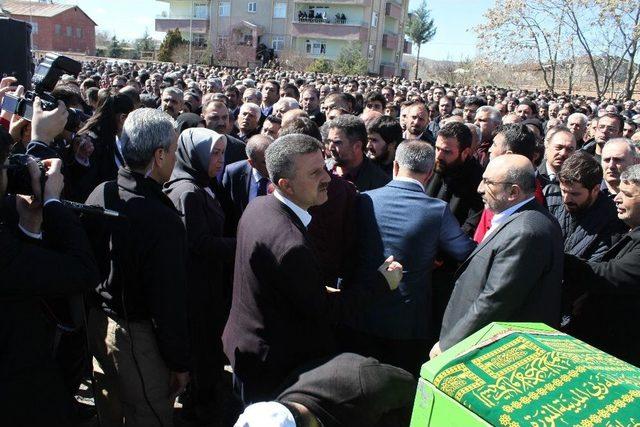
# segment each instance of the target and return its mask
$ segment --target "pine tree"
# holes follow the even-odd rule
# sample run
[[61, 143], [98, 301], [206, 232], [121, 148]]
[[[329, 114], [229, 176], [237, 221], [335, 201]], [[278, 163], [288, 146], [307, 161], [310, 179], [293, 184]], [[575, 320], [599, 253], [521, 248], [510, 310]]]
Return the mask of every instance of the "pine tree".
[[417, 45], [417, 52], [415, 74], [415, 79], [417, 79], [419, 66], [421, 46], [434, 38], [437, 29], [434, 25], [434, 20], [430, 16], [430, 11], [427, 7], [426, 0], [423, 0], [419, 6], [410, 15], [409, 21], [405, 29], [405, 33], [414, 44]]
[[123, 49], [121, 45], [121, 42], [117, 39], [115, 35], [111, 38], [111, 42], [108, 48], [107, 55], [108, 56], [112, 58], [119, 58], [121, 57], [123, 53]]
[[185, 43], [178, 28], [174, 30], [169, 30], [166, 35], [159, 48], [157, 60], [165, 62], [172, 62], [172, 58], [173, 52], [177, 47]]
[[334, 71], [339, 74], [346, 75], [359, 75], [366, 74], [368, 69], [368, 59], [363, 55], [361, 43], [351, 42], [341, 50], [334, 64]]

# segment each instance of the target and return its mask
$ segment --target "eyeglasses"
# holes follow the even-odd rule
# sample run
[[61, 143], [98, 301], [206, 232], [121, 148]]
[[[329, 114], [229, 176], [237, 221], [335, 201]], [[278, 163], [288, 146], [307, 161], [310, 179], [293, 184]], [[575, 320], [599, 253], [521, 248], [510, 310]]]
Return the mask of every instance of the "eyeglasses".
[[512, 185], [514, 184], [513, 182], [505, 181], [494, 181], [484, 178], [482, 179], [482, 183], [486, 186], [502, 184]]

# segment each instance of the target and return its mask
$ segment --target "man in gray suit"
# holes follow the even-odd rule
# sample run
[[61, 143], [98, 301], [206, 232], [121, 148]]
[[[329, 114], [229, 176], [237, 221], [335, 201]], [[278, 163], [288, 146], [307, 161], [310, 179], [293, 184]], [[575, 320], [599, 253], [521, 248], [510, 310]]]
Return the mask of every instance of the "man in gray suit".
[[435, 160], [434, 148], [422, 141], [412, 141], [399, 144], [393, 164], [393, 180], [384, 187], [363, 193], [359, 197], [357, 205], [358, 231], [358, 256], [357, 271], [362, 283], [372, 283], [367, 276], [371, 268], [386, 258], [385, 254], [393, 254], [403, 265], [406, 271], [398, 289], [387, 294], [370, 307], [355, 313], [349, 325], [355, 330], [353, 343], [359, 345], [353, 351], [405, 369], [417, 376], [420, 367], [427, 359], [428, 351], [437, 339], [439, 328], [433, 329], [431, 274], [436, 254], [440, 249], [459, 262], [463, 261], [475, 247], [475, 243], [462, 230], [446, 202], [426, 195], [424, 188], [432, 174]]
[[563, 260], [562, 232], [556, 220], [534, 200], [535, 182], [535, 171], [529, 159], [520, 155], [506, 154], [492, 160], [485, 171], [478, 189], [487, 208], [494, 213], [491, 226], [478, 246], [457, 271], [455, 288], [445, 312], [439, 341], [430, 352], [432, 358], [493, 321], [515, 321], [542, 322], [557, 328], [560, 322], [560, 300]]

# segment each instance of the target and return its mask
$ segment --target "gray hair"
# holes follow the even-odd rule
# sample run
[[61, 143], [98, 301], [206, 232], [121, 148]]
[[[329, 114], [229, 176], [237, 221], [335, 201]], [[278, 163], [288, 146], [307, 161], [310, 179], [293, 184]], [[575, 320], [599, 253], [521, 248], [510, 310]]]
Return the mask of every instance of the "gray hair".
[[476, 118], [478, 114], [488, 112], [489, 114], [489, 118], [494, 124], [499, 123], [501, 123], [502, 118], [500, 112], [497, 108], [490, 106], [485, 105], [480, 107], [476, 110]]
[[247, 78], [247, 79], [242, 80], [242, 84], [247, 88], [255, 88], [255, 81]]
[[430, 173], [433, 169], [435, 158], [435, 153], [433, 148], [427, 143], [419, 141], [403, 141], [398, 147], [395, 156], [395, 160], [401, 168], [417, 173], [426, 174]]
[[525, 167], [509, 166], [505, 174], [505, 181], [517, 185], [522, 190], [524, 194], [533, 194], [536, 188], [535, 171], [532, 164], [530, 164]]
[[478, 143], [481, 143], [482, 141], [482, 131], [479, 126], [474, 125], [476, 124], [470, 123], [463, 123], [473, 132], [475, 132]]
[[249, 94], [254, 94], [258, 100], [258, 102], [262, 102], [262, 95], [261, 91], [257, 89], [252, 87], [248, 87], [244, 92], [243, 94], [243, 98]]
[[573, 118], [579, 118], [582, 125], [585, 126], [588, 124], [589, 120], [587, 116], [585, 114], [581, 113], [573, 113], [568, 117], [567, 121], [571, 120]]
[[163, 149], [168, 150], [170, 146], [175, 140], [175, 121], [167, 114], [158, 110], [149, 108], [141, 108], [130, 113], [125, 121], [121, 137], [123, 157], [127, 165], [134, 169], [138, 169], [147, 167], [153, 158], [154, 154], [157, 149]]
[[253, 111], [259, 119], [261, 115], [261, 109], [257, 104], [251, 103], [244, 103], [240, 108], [239, 112], [241, 112], [248, 109]]
[[288, 106], [288, 110], [301, 108], [300, 107], [298, 101], [297, 102], [294, 98], [288, 97], [285, 97], [281, 98], [275, 103], [273, 107], [274, 111], [277, 110], [281, 106], [286, 104]]
[[544, 141], [545, 146], [548, 146], [550, 142], [557, 134], [564, 133], [571, 135], [575, 142], [575, 137], [569, 128], [563, 124], [560, 125], [556, 125], [552, 127], [548, 128]]
[[163, 90], [162, 95], [163, 96], [166, 94], [177, 97], [181, 100], [183, 100], [184, 96], [184, 94], [182, 90], [176, 87], [172, 86], [173, 87], [168, 87]]
[[621, 173], [620, 180], [631, 183], [636, 186], [640, 186], [640, 164], [636, 164], [629, 167]]
[[640, 153], [638, 149], [631, 139], [625, 138], [619, 137], [621, 138], [613, 138], [609, 140], [605, 143], [603, 147], [605, 147], [608, 145], [616, 143], [621, 143], [626, 145], [632, 157], [636, 160], [640, 159]]
[[295, 168], [295, 161], [299, 155], [314, 153], [318, 151], [322, 151], [322, 146], [319, 141], [312, 137], [301, 134], [291, 134], [280, 137], [270, 144], [266, 151], [266, 164], [270, 179], [276, 186], [280, 178], [290, 179], [294, 177], [296, 173]]
[[247, 141], [245, 151], [248, 158], [254, 161], [256, 160], [255, 155], [258, 152], [265, 152], [268, 147], [274, 140], [273, 138], [267, 135], [258, 134], [253, 136]]

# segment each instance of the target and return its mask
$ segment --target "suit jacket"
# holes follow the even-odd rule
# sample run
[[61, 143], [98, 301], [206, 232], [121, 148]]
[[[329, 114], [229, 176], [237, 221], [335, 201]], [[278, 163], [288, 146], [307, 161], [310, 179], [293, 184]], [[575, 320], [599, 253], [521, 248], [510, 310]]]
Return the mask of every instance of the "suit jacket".
[[239, 220], [248, 203], [252, 177], [252, 168], [247, 160], [243, 160], [230, 164], [226, 169], [223, 176], [222, 185], [234, 208], [234, 218], [236, 225]]
[[547, 186], [545, 185], [553, 184], [557, 185], [558, 183], [557, 174], [555, 175], [553, 181], [549, 175], [549, 172], [547, 168], [547, 163], [546, 158], [543, 158], [543, 159], [540, 165], [538, 166], [537, 171], [537, 176], [539, 176], [544, 184], [545, 188]]
[[[52, 324], [43, 311], [41, 298], [45, 297], [78, 294], [89, 290], [97, 279], [98, 273], [89, 241], [76, 215], [59, 203], [53, 202], [43, 207], [43, 245], [32, 244], [4, 224], [0, 224], [0, 342], [2, 346], [0, 353], [0, 425], [70, 425], [66, 399], [67, 393], [60, 367], [52, 355], [53, 337]], [[36, 388], [38, 397], [32, 398]]]
[[363, 192], [379, 188], [385, 185], [390, 181], [390, 177], [369, 159], [365, 155], [363, 162], [353, 183], [360, 192]]
[[246, 144], [240, 140], [230, 135], [226, 135], [227, 141], [227, 145], [225, 151], [224, 157], [224, 161], [225, 169], [229, 165], [238, 161], [247, 159], [246, 150]]
[[464, 234], [446, 202], [427, 196], [417, 183], [394, 180], [384, 187], [359, 195], [357, 207], [358, 229], [357, 245], [359, 282], [367, 284], [367, 275], [383, 262], [388, 256], [393, 255], [403, 266], [405, 273], [398, 289], [388, 294], [368, 309], [355, 314], [351, 326], [372, 335], [395, 339], [430, 339], [436, 337], [438, 332], [431, 329], [432, 302], [431, 273], [436, 252], [441, 249], [458, 261], [463, 261], [475, 247], [475, 243]]
[[[334, 355], [336, 349], [332, 326], [353, 312], [361, 309], [361, 304], [368, 302], [368, 297], [348, 286], [343, 293], [326, 293], [317, 259], [307, 236], [307, 230], [294, 212], [272, 195], [256, 198], [249, 205], [239, 221], [231, 311], [222, 337], [224, 350], [233, 367], [234, 373], [242, 383], [244, 392], [251, 390], [250, 396], [245, 395], [245, 401], [270, 400], [277, 396], [278, 387], [295, 368], [314, 359]], [[384, 278], [379, 274], [375, 276], [375, 285], [368, 289], [372, 296], [389, 291]]]
[[496, 321], [515, 321], [542, 322], [557, 328], [560, 322], [563, 245], [561, 232], [557, 221], [533, 199], [507, 218], [501, 225], [484, 239], [461, 266], [456, 274], [455, 288], [445, 312], [440, 338], [440, 348], [445, 350], [490, 323]]
[[570, 332], [579, 338], [621, 359], [640, 367], [640, 331], [636, 326], [638, 313], [640, 309], [640, 227], [636, 227], [622, 238], [605, 253], [600, 262], [588, 262], [571, 255], [565, 255], [565, 286], [588, 291], [589, 295], [578, 313], [574, 318]]

